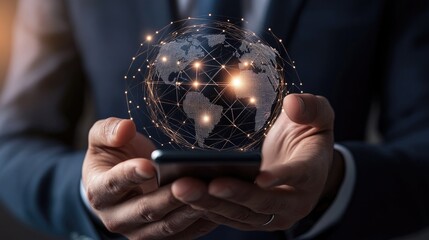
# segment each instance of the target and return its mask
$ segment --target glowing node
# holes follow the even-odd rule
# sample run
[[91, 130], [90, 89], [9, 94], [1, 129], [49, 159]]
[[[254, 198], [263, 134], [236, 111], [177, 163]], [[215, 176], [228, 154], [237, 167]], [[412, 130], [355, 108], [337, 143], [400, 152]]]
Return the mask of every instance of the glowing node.
[[[209, 12], [203, 18], [190, 16], [177, 21], [173, 21], [157, 31], [153, 30], [140, 35], [140, 45], [127, 72], [121, 76], [125, 79], [127, 86], [124, 96], [130, 118], [141, 122], [141, 113], [147, 119], [141, 128], [147, 136], [162, 146], [174, 145], [174, 149], [200, 149], [250, 151], [258, 147], [277, 116], [283, 111], [281, 101], [290, 87], [291, 93], [301, 91], [300, 81], [295, 81], [295, 88], [292, 82], [286, 83], [285, 75], [296, 74], [295, 62], [290, 59], [280, 38], [276, 36], [269, 26], [263, 27], [269, 33], [270, 41], [260, 40], [259, 36], [251, 30], [244, 28], [249, 19], [242, 17], [228, 19], [223, 17], [219, 19]], [[197, 55], [177, 55], [176, 49], [184, 50], [192, 48]], [[265, 109], [263, 118], [257, 118], [253, 113], [255, 109]], [[251, 75], [252, 79], [245, 74], [252, 69], [260, 75]], [[195, 38], [195, 33], [206, 39]], [[276, 43], [277, 49], [267, 43]], [[155, 135], [152, 131], [159, 133], [163, 136]], [[270, 81], [258, 81], [262, 79], [270, 79]], [[244, 42], [247, 49], [242, 48]], [[259, 71], [261, 65], [264, 71]], [[256, 85], [253, 80], [258, 80]], [[165, 139], [163, 135], [170, 138]]]
[[242, 85], [242, 79], [238, 76], [236, 77], [234, 77], [231, 82], [232, 86], [236, 88], [240, 88]]
[[209, 123], [210, 121], [210, 116], [206, 114], [205, 113], [202, 117], [202, 122], [205, 123]]

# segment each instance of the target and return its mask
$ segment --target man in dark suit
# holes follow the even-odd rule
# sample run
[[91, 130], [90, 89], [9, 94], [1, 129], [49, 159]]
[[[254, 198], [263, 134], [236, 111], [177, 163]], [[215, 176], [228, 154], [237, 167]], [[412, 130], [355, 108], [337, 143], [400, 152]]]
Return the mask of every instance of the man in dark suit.
[[[284, 239], [288, 237], [342, 239], [384, 239], [408, 233], [428, 225], [429, 213], [428, 175], [429, 165], [429, 67], [426, 59], [429, 54], [429, 4], [425, 1], [270, 1], [261, 5], [261, 1], [251, 1], [250, 7], [234, 8], [229, 1], [200, 1], [193, 5], [187, 1], [83, 1], [23, 0], [19, 6], [14, 51], [8, 79], [0, 103], [0, 169], [1, 199], [22, 220], [43, 230], [76, 238], [86, 235], [92, 238], [116, 238], [115, 232], [135, 239], [190, 238], [206, 235], [206, 239]], [[233, 179], [217, 179], [207, 185], [196, 179], [184, 178], [160, 189], [154, 183], [154, 171], [148, 155], [156, 147], [144, 135], [137, 133], [133, 122], [123, 119], [128, 117], [120, 80], [143, 33], [150, 32], [177, 18], [206, 14], [203, 9], [222, 15], [237, 15], [237, 9], [248, 9], [240, 13], [254, 20], [255, 26], [270, 26], [283, 39], [299, 67], [306, 91], [326, 98], [308, 94], [287, 96], [284, 103], [285, 109], [265, 140], [261, 173], [254, 185]], [[86, 90], [93, 100], [97, 119], [103, 119], [92, 125], [87, 150], [76, 149], [73, 144], [86, 100]], [[376, 145], [364, 142], [366, 125], [372, 100], [379, 102], [380, 114], [379, 125], [384, 142]], [[333, 136], [339, 146], [333, 147]]]

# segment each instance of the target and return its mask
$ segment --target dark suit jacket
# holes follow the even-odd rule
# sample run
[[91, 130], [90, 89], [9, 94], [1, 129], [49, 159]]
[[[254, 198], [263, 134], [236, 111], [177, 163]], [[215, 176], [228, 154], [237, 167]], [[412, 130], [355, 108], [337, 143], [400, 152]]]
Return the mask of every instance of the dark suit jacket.
[[[336, 112], [335, 133], [336, 141], [345, 145], [353, 154], [357, 168], [357, 181], [352, 199], [341, 221], [323, 235], [330, 239], [383, 239], [407, 233], [428, 225], [429, 217], [429, 1], [391, 0], [387, 1], [361, 0], [291, 0], [287, 1], [272, 1], [266, 23], [286, 42], [291, 55], [296, 61], [305, 92], [323, 95], [329, 99]], [[94, 104], [97, 119], [113, 116], [128, 118], [123, 92], [124, 86], [122, 78], [143, 35], [168, 24], [174, 17], [169, 1], [62, 0], [23, 0], [19, 7], [12, 64], [0, 105], [0, 198], [22, 220], [41, 229], [58, 234], [81, 234], [96, 238], [103, 230], [93, 221], [80, 199], [79, 186], [84, 151], [73, 147], [78, 122], [87, 103], [86, 92]], [[380, 111], [378, 125], [384, 140], [381, 144], [373, 145], [364, 142], [369, 111], [372, 101], [377, 101]], [[262, 235], [240, 233], [225, 230], [224, 239], [262, 239]], [[219, 239], [222, 233], [218, 231], [210, 236]], [[275, 232], [265, 236], [278, 237]]]

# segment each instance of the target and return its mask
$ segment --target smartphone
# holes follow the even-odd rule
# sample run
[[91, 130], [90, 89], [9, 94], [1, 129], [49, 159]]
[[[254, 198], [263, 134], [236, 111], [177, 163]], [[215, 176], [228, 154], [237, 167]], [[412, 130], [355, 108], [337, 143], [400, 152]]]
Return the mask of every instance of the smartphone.
[[258, 152], [229, 152], [207, 151], [187, 151], [155, 150], [151, 156], [157, 170], [158, 184], [161, 186], [170, 183], [179, 178], [184, 177], [193, 177], [201, 179], [205, 181], [209, 181], [217, 177], [232, 177], [253, 182], [259, 172], [261, 160], [261, 154]]

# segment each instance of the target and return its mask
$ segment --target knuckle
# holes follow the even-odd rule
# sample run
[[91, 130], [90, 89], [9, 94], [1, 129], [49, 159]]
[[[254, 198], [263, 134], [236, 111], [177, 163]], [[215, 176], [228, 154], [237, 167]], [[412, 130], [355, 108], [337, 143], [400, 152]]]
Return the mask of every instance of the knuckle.
[[118, 193], [122, 190], [121, 189], [118, 179], [116, 178], [110, 177], [112, 178], [108, 178], [105, 183], [105, 187], [108, 192], [114, 194]]
[[103, 223], [107, 230], [114, 233], [119, 233], [121, 228], [121, 224], [118, 223], [120, 222], [113, 220], [104, 220]]
[[91, 207], [95, 209], [96, 210], [102, 210], [103, 206], [103, 200], [102, 202], [98, 196], [97, 191], [92, 187], [88, 187], [86, 193], [88, 200], [89, 204], [90, 202]]
[[162, 235], [166, 236], [170, 236], [176, 233], [177, 231], [177, 224], [173, 221], [163, 221], [160, 225], [160, 231]]
[[149, 223], [157, 221], [161, 219], [163, 217], [155, 211], [152, 210], [146, 202], [147, 201], [140, 201], [138, 204], [138, 215], [145, 221], [143, 222]]

